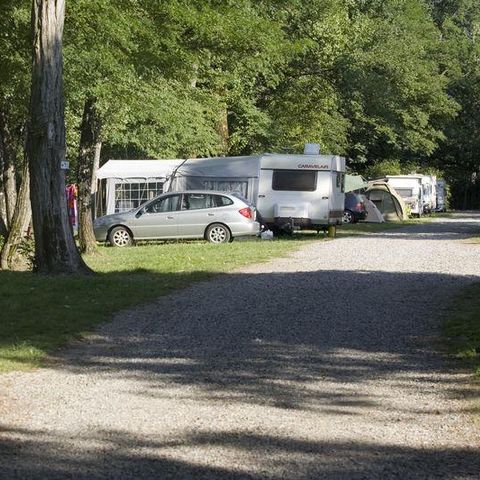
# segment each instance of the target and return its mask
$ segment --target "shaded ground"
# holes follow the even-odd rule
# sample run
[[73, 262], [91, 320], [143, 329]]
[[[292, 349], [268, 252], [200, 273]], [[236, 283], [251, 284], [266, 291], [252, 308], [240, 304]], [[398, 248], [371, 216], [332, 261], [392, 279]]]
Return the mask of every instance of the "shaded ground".
[[13, 414], [0, 410], [0, 479], [23, 478], [300, 479], [423, 478], [477, 479], [480, 471], [480, 434], [471, 414], [478, 399], [478, 389], [469, 376], [439, 354], [439, 315], [457, 291], [480, 277], [480, 245], [460, 241], [479, 228], [479, 215], [471, 214], [397, 231], [308, 245], [290, 257], [243, 269], [163, 298], [152, 305], [119, 314], [113, 323], [103, 327], [93, 339], [62, 352], [50, 369], [0, 377], [0, 385], [9, 403], [16, 402]]

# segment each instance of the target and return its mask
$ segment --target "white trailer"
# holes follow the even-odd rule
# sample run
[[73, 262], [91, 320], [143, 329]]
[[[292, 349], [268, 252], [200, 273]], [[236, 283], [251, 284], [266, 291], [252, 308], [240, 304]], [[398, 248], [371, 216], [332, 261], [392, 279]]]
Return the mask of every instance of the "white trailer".
[[423, 175], [422, 179], [423, 197], [423, 209], [424, 213], [430, 213], [436, 210], [436, 177], [431, 175]]
[[446, 202], [446, 184], [445, 180], [441, 179], [437, 179], [436, 186], [436, 211], [441, 212], [445, 212], [447, 207]]
[[253, 203], [260, 214], [264, 224], [276, 230], [311, 229], [324, 230], [330, 225], [337, 225], [342, 223], [344, 204], [345, 158], [333, 155], [321, 155], [317, 152], [296, 155], [278, 154], [264, 154], [256, 156], [207, 158], [187, 160], [175, 171], [170, 183], [170, 189], [176, 191], [197, 189], [223, 191], [236, 191]]
[[402, 198], [405, 204], [409, 206], [411, 215], [421, 216], [424, 212], [424, 189], [422, 183], [423, 175], [410, 174], [412, 175], [404, 175], [386, 176], [387, 183], [392, 186], [395, 190]]

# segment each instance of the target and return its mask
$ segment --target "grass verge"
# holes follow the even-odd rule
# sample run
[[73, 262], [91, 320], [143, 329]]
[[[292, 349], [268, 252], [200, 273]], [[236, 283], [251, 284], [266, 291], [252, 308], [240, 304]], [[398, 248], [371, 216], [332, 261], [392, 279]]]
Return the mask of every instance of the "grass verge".
[[454, 304], [445, 321], [444, 326], [444, 334], [449, 352], [463, 361], [466, 366], [474, 371], [480, 379], [480, 282], [468, 288], [464, 291], [455, 299]]

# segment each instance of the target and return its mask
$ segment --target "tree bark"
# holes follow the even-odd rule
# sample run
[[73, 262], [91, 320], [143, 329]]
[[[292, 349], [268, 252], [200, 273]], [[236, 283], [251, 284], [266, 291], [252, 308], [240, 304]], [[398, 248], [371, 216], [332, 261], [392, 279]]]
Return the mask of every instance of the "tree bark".
[[30, 169], [30, 191], [35, 242], [34, 272], [56, 274], [86, 273], [90, 271], [83, 261], [74, 241], [73, 232], [68, 215], [65, 191], [65, 172], [62, 168], [62, 164], [65, 160], [65, 121], [64, 116], [62, 43], [65, 8], [65, 0], [33, 0], [32, 11], [33, 55], [30, 119], [31, 123], [28, 133], [27, 151]]
[[4, 198], [5, 208], [5, 222], [7, 230], [9, 231], [14, 214], [17, 198], [16, 171], [15, 164], [15, 149], [13, 139], [8, 126], [7, 116], [3, 108], [0, 108], [0, 149], [2, 160], [2, 178]]
[[97, 152], [97, 146], [99, 143], [101, 124], [98, 113], [96, 109], [96, 99], [92, 97], [88, 97], [85, 102], [81, 130], [80, 146], [77, 161], [78, 208], [79, 218], [79, 228], [78, 233], [80, 249], [81, 252], [91, 254], [97, 252], [97, 245], [93, 229], [92, 194], [93, 180], [95, 168], [95, 162], [99, 160]]
[[23, 241], [28, 238], [28, 230], [31, 219], [29, 167], [26, 161], [22, 176], [22, 181], [17, 199], [17, 202], [9, 233], [0, 254], [0, 267], [5, 270], [27, 270], [30, 266], [30, 262], [26, 255], [19, 252], [19, 247]]

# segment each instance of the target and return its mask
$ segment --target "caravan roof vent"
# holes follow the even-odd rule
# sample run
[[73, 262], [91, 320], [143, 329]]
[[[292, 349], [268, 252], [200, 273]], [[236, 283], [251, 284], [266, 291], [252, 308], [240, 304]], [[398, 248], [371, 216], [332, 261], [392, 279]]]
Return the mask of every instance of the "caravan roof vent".
[[306, 143], [304, 147], [304, 154], [307, 155], [319, 155], [320, 153], [320, 145], [316, 143]]

